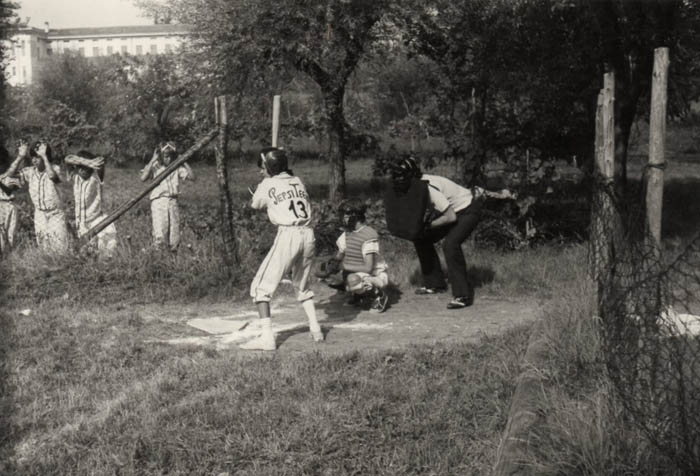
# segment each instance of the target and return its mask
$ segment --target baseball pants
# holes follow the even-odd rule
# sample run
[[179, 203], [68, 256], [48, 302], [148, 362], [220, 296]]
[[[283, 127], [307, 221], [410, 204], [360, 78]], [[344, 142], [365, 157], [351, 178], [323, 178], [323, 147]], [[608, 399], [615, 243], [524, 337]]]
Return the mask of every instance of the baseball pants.
[[47, 211], [35, 209], [34, 214], [34, 221], [36, 238], [39, 248], [46, 252], [53, 253], [64, 254], [68, 252], [70, 248], [70, 238], [64, 212], [59, 209], [55, 209]]
[[180, 218], [179, 209], [176, 197], [161, 197], [151, 200], [151, 206], [153, 233], [153, 240], [155, 245], [168, 245], [173, 251], [178, 247], [180, 240]]
[[310, 289], [309, 282], [309, 277], [315, 252], [315, 238], [312, 228], [305, 226], [279, 226], [275, 240], [270, 250], [261, 264], [251, 284], [250, 294], [255, 302], [269, 302], [280, 282], [285, 275], [291, 271], [292, 277], [292, 283], [297, 294], [297, 301], [305, 301], [313, 297], [313, 293]]

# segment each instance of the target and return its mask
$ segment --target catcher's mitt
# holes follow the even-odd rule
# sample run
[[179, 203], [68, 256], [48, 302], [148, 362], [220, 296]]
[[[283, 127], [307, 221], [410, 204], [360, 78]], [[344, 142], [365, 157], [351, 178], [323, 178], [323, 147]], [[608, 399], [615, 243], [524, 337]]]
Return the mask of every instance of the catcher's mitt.
[[315, 273], [317, 277], [322, 278], [327, 278], [338, 273], [342, 270], [341, 261], [334, 257], [330, 257], [320, 261]]

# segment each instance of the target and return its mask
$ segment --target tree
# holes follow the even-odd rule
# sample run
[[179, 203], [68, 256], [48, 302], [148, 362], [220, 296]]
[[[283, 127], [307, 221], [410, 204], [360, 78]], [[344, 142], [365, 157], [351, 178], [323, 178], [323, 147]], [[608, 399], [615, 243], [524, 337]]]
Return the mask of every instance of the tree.
[[[17, 3], [6, 0], [0, 0], [0, 40], [7, 40], [11, 31], [17, 24], [16, 10], [20, 7]], [[6, 78], [5, 73], [6, 62], [0, 62], [0, 107], [4, 110], [6, 106]], [[0, 41], [0, 58], [5, 58], [7, 53], [8, 41]], [[7, 125], [2, 123], [2, 136], [6, 135], [6, 130]]]
[[343, 109], [346, 85], [367, 47], [376, 37], [377, 27], [390, 5], [390, 0], [347, 0], [339, 1], [317, 0], [293, 0], [282, 2], [271, 0], [239, 0], [234, 2], [222, 0], [168, 0], [164, 6], [147, 1], [136, 1], [138, 5], [151, 11], [166, 8], [173, 17], [184, 23], [192, 24], [195, 32], [194, 42], [208, 55], [208, 65], [223, 82], [227, 79], [253, 81], [263, 76], [290, 80], [294, 72], [302, 72], [314, 81], [320, 89], [323, 103], [327, 136], [329, 141], [328, 160], [330, 164], [329, 197], [333, 202], [341, 199], [345, 188], [344, 164], [346, 152], [345, 143], [346, 124]]

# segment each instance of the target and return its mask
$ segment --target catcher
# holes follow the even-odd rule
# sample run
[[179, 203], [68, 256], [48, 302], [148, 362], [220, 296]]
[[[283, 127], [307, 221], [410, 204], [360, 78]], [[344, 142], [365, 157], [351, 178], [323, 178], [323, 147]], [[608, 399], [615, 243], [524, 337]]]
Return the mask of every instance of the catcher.
[[371, 298], [370, 312], [380, 313], [385, 311], [388, 301], [388, 297], [385, 291], [389, 281], [387, 272], [388, 268], [380, 253], [378, 233], [365, 223], [366, 206], [360, 202], [350, 201], [340, 206], [340, 217], [344, 231], [336, 241], [338, 250], [334, 258], [321, 266], [321, 273], [326, 272], [333, 274], [337, 267], [343, 270], [345, 290], [352, 293], [351, 304], [356, 305], [362, 305], [366, 297]]

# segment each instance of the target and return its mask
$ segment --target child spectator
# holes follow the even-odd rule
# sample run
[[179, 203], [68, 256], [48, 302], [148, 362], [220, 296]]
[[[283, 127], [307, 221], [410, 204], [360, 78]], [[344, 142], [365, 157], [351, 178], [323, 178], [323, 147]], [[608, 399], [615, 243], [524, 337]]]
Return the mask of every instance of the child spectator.
[[0, 146], [0, 256], [7, 253], [12, 246], [13, 246], [17, 222], [17, 210], [15, 205], [12, 190], [19, 185], [19, 180], [8, 177], [6, 173], [10, 166], [10, 158], [9, 153], [4, 146]]
[[378, 233], [365, 223], [366, 206], [356, 202], [348, 202], [341, 207], [341, 218], [344, 231], [336, 242], [338, 249], [336, 257], [341, 262], [345, 277], [346, 291], [353, 293], [352, 304], [360, 304], [363, 297], [368, 296], [372, 298], [370, 312], [381, 313], [386, 309], [388, 298], [385, 292], [388, 282], [387, 266], [380, 253]]
[[[171, 251], [176, 251], [180, 242], [180, 215], [177, 200], [179, 193], [180, 181], [188, 179], [194, 181], [195, 176], [190, 166], [185, 163], [171, 173], [151, 191], [150, 195], [154, 245], [159, 246], [168, 246]], [[155, 150], [152, 158], [141, 172], [140, 178], [143, 182], [154, 178], [163, 173], [170, 164], [177, 156], [177, 149], [171, 141], [162, 144]]]
[[[65, 164], [74, 166], [74, 172], [72, 176], [75, 205], [75, 223], [78, 237], [81, 238], [87, 234], [89, 230], [101, 222], [107, 216], [103, 213], [102, 204], [102, 188], [105, 170], [103, 157], [97, 157], [89, 151], [79, 151], [77, 155], [68, 155], [65, 159]], [[88, 252], [97, 252], [100, 257], [108, 258], [113, 256], [117, 246], [117, 231], [113, 222], [93, 238], [88, 245]]]
[[[62, 209], [61, 199], [56, 184], [60, 182], [60, 167], [53, 163], [53, 157], [51, 148], [46, 142], [38, 141], [29, 149], [25, 142], [21, 142], [18, 151], [18, 155], [6, 172], [6, 176], [10, 178], [19, 178], [20, 185], [28, 187], [30, 197], [34, 207], [34, 222], [36, 239], [39, 248], [46, 252], [60, 254], [66, 254], [70, 248], [70, 240], [65, 215]], [[31, 155], [31, 166], [23, 167], [25, 160]]]
[[262, 326], [262, 332], [260, 336], [240, 346], [247, 350], [276, 350], [276, 339], [271, 326], [270, 301], [279, 283], [287, 273], [291, 272], [293, 285], [297, 293], [297, 299], [301, 304], [308, 318], [311, 337], [316, 342], [323, 341], [324, 337], [317, 319], [313, 295], [309, 285], [309, 277], [315, 252], [315, 239], [313, 230], [309, 225], [311, 217], [311, 209], [306, 190], [301, 180], [293, 175], [289, 169], [285, 150], [273, 147], [263, 149], [258, 163], [263, 179], [254, 192], [251, 205], [255, 209], [266, 209], [270, 221], [278, 227], [273, 245], [261, 264], [252, 282], [250, 292], [256, 304]]

